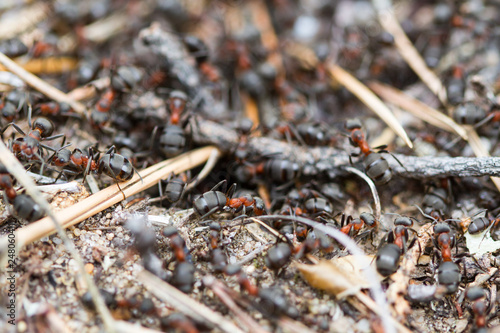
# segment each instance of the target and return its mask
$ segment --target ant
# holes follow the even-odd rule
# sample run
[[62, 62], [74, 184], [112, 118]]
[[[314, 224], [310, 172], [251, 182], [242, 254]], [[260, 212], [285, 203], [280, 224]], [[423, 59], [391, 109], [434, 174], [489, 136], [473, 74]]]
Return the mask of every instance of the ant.
[[136, 67], [130, 66], [120, 66], [117, 70], [112, 72], [111, 79], [111, 86], [105, 90], [105, 91], [98, 100], [91, 112], [90, 117], [90, 122], [93, 127], [97, 129], [102, 130], [108, 125], [111, 119], [110, 110], [113, 103], [117, 98], [120, 93], [131, 90], [140, 80], [143, 74]]
[[[417, 234], [416, 230], [412, 229], [413, 221], [410, 217], [399, 216], [395, 219], [394, 224], [395, 225], [394, 229], [385, 236], [385, 244], [378, 249], [376, 257], [376, 264], [378, 272], [385, 277], [390, 275], [397, 271], [401, 255], [414, 245], [414, 242], [418, 239], [415, 237], [408, 245], [409, 239], [409, 230]], [[418, 244], [420, 248], [420, 243], [418, 243]]]
[[360, 214], [360, 218], [354, 219], [350, 215], [346, 218], [344, 214], [342, 214], [341, 227], [340, 231], [347, 235], [356, 235], [361, 229], [365, 225], [373, 230], [378, 227], [378, 222], [373, 214], [364, 212]]
[[0, 186], [4, 191], [4, 196], [7, 202], [11, 203], [13, 207], [15, 215], [20, 218], [28, 220], [30, 222], [38, 220], [44, 216], [45, 216], [45, 212], [43, 208], [36, 203], [31, 197], [25, 194], [18, 194], [14, 188], [12, 176], [10, 174], [3, 164], [0, 164]]
[[189, 51], [195, 58], [198, 66], [201, 72], [209, 81], [214, 82], [219, 82], [221, 75], [218, 69], [212, 65], [209, 61], [209, 50], [207, 45], [200, 38], [190, 35], [183, 38], [183, 40], [186, 45]]
[[170, 244], [174, 251], [174, 255], [177, 262], [191, 261], [189, 251], [183, 238], [179, 235], [178, 230], [174, 227], [165, 227], [162, 232], [163, 236], [164, 236], [170, 239]]
[[35, 111], [39, 111], [42, 115], [46, 116], [65, 115], [75, 115], [70, 112], [71, 111], [71, 107], [66, 103], [59, 103], [52, 101], [53, 102], [40, 103], [35, 107]]
[[446, 293], [450, 294], [456, 292], [460, 283], [461, 277], [460, 269], [458, 265], [451, 261], [443, 261], [438, 268], [438, 273], [437, 280], [438, 278], [438, 283], [446, 288]]
[[467, 290], [466, 295], [467, 299], [468, 299], [472, 302], [471, 309], [474, 314], [474, 325], [477, 332], [481, 331], [481, 330], [486, 328], [486, 316], [489, 310], [486, 304], [486, 297], [485, 292], [482, 288], [475, 286], [477, 287], [471, 287]]
[[55, 151], [55, 149], [40, 142], [52, 140], [62, 137], [65, 138], [64, 134], [60, 134], [51, 136], [54, 130], [54, 125], [49, 119], [42, 117], [37, 118], [32, 124], [31, 119], [31, 108], [28, 114], [28, 123], [30, 127], [30, 130], [27, 135], [19, 126], [12, 122], [4, 127], [1, 132], [2, 137], [7, 128], [11, 126], [24, 137], [16, 138], [11, 144], [11, 149], [15, 154], [25, 160], [32, 160], [36, 159], [42, 163], [41, 170], [42, 173], [45, 162], [42, 156], [44, 152], [39, 148], [45, 148], [46, 150]]
[[[369, 145], [361, 129], [361, 124], [358, 119], [347, 120], [345, 128], [350, 131], [350, 142], [355, 147], [359, 147], [363, 156], [363, 164], [365, 169], [365, 173], [378, 185], [382, 185], [388, 183], [392, 177], [392, 171], [387, 161], [380, 153], [390, 153], [384, 149], [388, 146], [382, 145], [384, 146], [375, 147], [379, 152], [375, 152]], [[395, 156], [391, 154], [398, 162], [403, 167], [404, 167], [401, 163]]]
[[[188, 139], [184, 127], [186, 126], [190, 113], [184, 113], [188, 102], [186, 93], [174, 89], [170, 94], [167, 100], [167, 107], [170, 112], [170, 117], [168, 123], [164, 128], [159, 137], [159, 149], [167, 158], [174, 157], [180, 154], [186, 146]], [[155, 140], [158, 127], [157, 125], [153, 130], [151, 146], [152, 148]]]
[[195, 212], [203, 218], [212, 214], [218, 211], [227, 210], [233, 210], [238, 213], [242, 209], [245, 215], [248, 209], [256, 215], [261, 215], [266, 212], [264, 203], [262, 199], [257, 197], [253, 197], [250, 195], [246, 195], [236, 198], [231, 198], [236, 188], [236, 184], [233, 184], [226, 193], [217, 190], [221, 185], [226, 183], [225, 179], [213, 187], [210, 191], [206, 192], [194, 200], [193, 204]]
[[486, 217], [480, 217], [474, 218], [471, 222], [468, 227], [468, 230], [469, 234], [474, 235], [472, 234], [477, 234], [487, 229], [491, 226], [493, 226], [497, 225], [500, 221], [500, 216], [496, 216], [498, 217], [491, 219], [491, 220]]
[[259, 291], [258, 287], [251, 283], [251, 282], [248, 278], [248, 277], [242, 270], [241, 266], [237, 264], [230, 264], [225, 267], [224, 272], [227, 276], [232, 276], [236, 275], [239, 284], [241, 289], [246, 291], [250, 295], [255, 296], [259, 295]]
[[14, 188], [12, 176], [10, 174], [3, 164], [0, 164], [0, 188], [4, 189], [4, 194], [8, 202], [13, 202], [17, 195], [16, 191]]
[[435, 236], [433, 240], [435, 247], [441, 250], [441, 257], [444, 262], [452, 262], [452, 257], [451, 250], [455, 245], [456, 241], [454, 235], [452, 235], [450, 226], [446, 223], [439, 223], [434, 226], [434, 234]]

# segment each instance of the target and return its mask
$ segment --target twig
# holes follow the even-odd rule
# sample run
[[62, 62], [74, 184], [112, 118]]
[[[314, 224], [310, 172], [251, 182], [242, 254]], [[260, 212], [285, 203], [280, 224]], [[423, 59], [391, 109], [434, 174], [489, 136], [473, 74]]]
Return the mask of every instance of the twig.
[[[467, 125], [463, 127], [465, 127], [468, 134], [469, 139], [468, 141], [473, 151], [476, 156], [486, 158], [490, 157], [490, 155], [488, 151], [484, 146], [479, 137], [477, 133], [473, 127], [469, 125]], [[500, 178], [496, 177], [490, 177], [493, 182], [498, 190], [500, 191]]]
[[110, 77], [105, 77], [93, 81], [89, 83], [84, 86], [76, 88], [67, 94], [68, 98], [78, 101], [87, 100], [93, 97], [97, 94], [98, 90], [103, 90], [110, 85]]
[[[44, 211], [48, 214], [47, 222], [54, 231], [55, 229], [62, 240], [65, 246], [77, 264], [80, 273], [84, 278], [97, 310], [99, 313], [108, 332], [114, 332], [114, 321], [101, 296], [93, 280], [85, 270], [83, 260], [76, 249], [74, 245], [67, 236], [58, 218], [53, 212], [49, 204], [42, 195], [31, 178], [25, 173], [25, 169], [22, 165], [9, 150], [0, 139], [0, 160], [11, 175], [15, 177], [18, 182], [23, 185], [26, 191], [37, 204], [41, 206]], [[16, 244], [16, 252], [20, 249], [19, 244]], [[0, 245], [4, 243], [0, 241]]]
[[401, 137], [406, 144], [412, 149], [413, 145], [405, 131], [390, 109], [368, 88], [358, 80], [339, 66], [333, 64], [329, 64], [328, 69], [330, 76], [348, 89], [352, 93], [361, 100], [364, 104], [378, 115], [397, 135]]
[[221, 331], [231, 333], [243, 333], [243, 331], [218, 313], [214, 311], [202, 304], [190, 298], [190, 297], [169, 284], [165, 282], [146, 270], [143, 270], [138, 274], [137, 279], [153, 294], [158, 298], [169, 304], [177, 310], [190, 317], [191, 318], [199, 320], [201, 318], [219, 328]]
[[375, 185], [371, 179], [364, 173], [357, 169], [352, 167], [345, 167], [346, 170], [357, 175], [367, 182], [367, 183], [371, 190], [374, 199], [375, 211], [375, 216], [377, 220], [380, 220], [381, 214], [381, 205], [379, 196]]
[[373, 4], [377, 11], [380, 23], [386, 31], [393, 35], [395, 44], [400, 54], [406, 62], [435, 95], [437, 96], [443, 105], [447, 105], [447, 97], [446, 90], [437, 75], [428, 68], [425, 62], [411, 42], [395, 17], [391, 2], [386, 0], [372, 0]]
[[35, 89], [42, 93], [48, 97], [58, 102], [64, 102], [70, 105], [73, 110], [77, 113], [81, 115], [86, 115], [86, 109], [84, 105], [71, 99], [63, 92], [47, 83], [31, 73], [25, 70], [9, 58], [0, 52], [0, 64], [6, 67], [10, 71], [18, 76], [24, 81]]
[[[206, 147], [192, 151], [169, 160], [164, 161], [141, 171], [143, 180], [142, 182], [137, 174], [129, 181], [120, 183], [120, 186], [126, 196], [130, 196], [140, 192], [156, 184], [158, 180], [167, 177], [171, 172], [178, 173], [190, 169], [201, 164], [207, 160], [214, 147]], [[55, 213], [55, 215], [61, 222], [63, 229], [72, 226], [123, 200], [123, 195], [116, 184], [115, 184], [87, 198], [72, 206]], [[55, 229], [49, 218], [44, 218], [15, 231], [16, 243], [17, 248], [19, 249], [30, 243], [54, 233]], [[6, 247], [6, 237], [0, 238], [0, 254]]]
[[[329, 147], [305, 147], [265, 137], [252, 137], [247, 146], [250, 156], [275, 156], [299, 163], [303, 168], [305, 176], [316, 176], [321, 173], [325, 173], [332, 178], [346, 175], [345, 167], [350, 165], [349, 152]], [[394, 154], [395, 157], [401, 161], [405, 168], [392, 159], [387, 160], [395, 175], [411, 178], [420, 179], [456, 177], [500, 176], [500, 157], [419, 157]], [[215, 144], [223, 150], [228, 151], [238, 143], [238, 137], [235, 131], [222, 125], [205, 120], [199, 119], [199, 131], [194, 133], [194, 140], [199, 144]]]
[[[259, 216], [259, 219], [276, 220], [282, 219], [295, 221], [306, 225], [314, 229], [316, 229], [328, 235], [344, 246], [352, 255], [364, 256], [364, 253], [352, 239], [338, 230], [306, 218], [296, 216], [276, 215]], [[378, 311], [377, 315], [381, 318], [385, 331], [386, 332], [394, 332], [395, 330], [394, 326], [395, 322], [393, 318], [389, 314], [389, 309], [385, 295], [382, 290], [381, 286], [378, 282], [377, 274], [372, 266], [368, 266], [364, 272], [368, 281], [370, 282], [370, 290], [376, 302]]]
[[219, 298], [229, 309], [235, 316], [238, 320], [240, 324], [246, 331], [251, 332], [255, 332], [262, 333], [269, 332], [262, 327], [251, 317], [239, 307], [236, 303], [225, 290], [227, 288], [213, 276], [205, 276], [202, 280], [204, 285], [213, 291]]

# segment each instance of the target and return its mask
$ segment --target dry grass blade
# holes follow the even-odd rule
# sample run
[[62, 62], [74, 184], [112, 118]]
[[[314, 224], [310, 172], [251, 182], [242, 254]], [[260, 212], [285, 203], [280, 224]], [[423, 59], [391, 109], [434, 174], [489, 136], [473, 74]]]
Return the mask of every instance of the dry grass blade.
[[[0, 143], [0, 161], [7, 170], [25, 189], [27, 193], [47, 214], [47, 223], [55, 233], [56, 230], [65, 247], [69, 252], [77, 264], [79, 272], [83, 277], [86, 283], [97, 311], [100, 315], [105, 327], [108, 332], [114, 332], [114, 321], [101, 296], [93, 280], [85, 270], [83, 260], [75, 246], [70, 240], [64, 231], [61, 222], [60, 216], [56, 217], [47, 201], [37, 188], [34, 182], [27, 174], [23, 166], [9, 150], [1, 140]], [[2, 257], [6, 257], [9, 252], [11, 243], [7, 240], [7, 236], [0, 238], [0, 253]], [[16, 242], [15, 252], [19, 253], [20, 245]], [[0, 262], [4, 262], [4, 258], [0, 258]], [[15, 235], [14, 239], [17, 241], [18, 239]]]
[[[38, 74], [42, 73], [45, 74], [58, 74], [73, 70], [77, 66], [78, 62], [77, 58], [67, 57], [51, 57], [47, 58], [30, 59], [28, 62], [23, 63], [16, 59], [15, 62], [19, 64], [22, 68], [31, 73]], [[0, 66], [0, 70], [5, 70], [4, 66]]]
[[266, 48], [268, 50], [271, 52], [267, 60], [271, 63], [276, 66], [279, 75], [284, 75], [283, 66], [283, 61], [281, 55], [279, 51], [279, 40], [274, 29], [268, 8], [263, 0], [249, 2], [249, 4], [255, 26], [260, 30], [262, 43]]
[[0, 40], [12, 38], [17, 36], [25, 31], [29, 30], [36, 26], [40, 22], [44, 20], [48, 15], [51, 12], [49, 3], [41, 2], [36, 2], [31, 5], [24, 8], [15, 15], [5, 18], [4, 16], [0, 22]]
[[375, 185], [373, 181], [366, 174], [355, 168], [351, 167], [346, 167], [345, 170], [351, 173], [353, 173], [362, 178], [369, 186], [372, 193], [373, 199], [374, 197], [375, 212], [375, 216], [377, 220], [380, 220], [381, 214], [381, 205], [379, 196]]
[[86, 109], [84, 105], [71, 99], [63, 92], [47, 83], [31, 73], [27, 71], [13, 61], [2, 53], [0, 51], [0, 64], [7, 68], [11, 72], [15, 74], [24, 81], [35, 89], [42, 93], [48, 97], [58, 102], [64, 102], [70, 105], [73, 110], [78, 113], [82, 115], [86, 115]]
[[[466, 128], [468, 135], [469, 139], [468, 141], [474, 153], [477, 157], [489, 157], [490, 155], [488, 151], [484, 146], [476, 132], [474, 128], [470, 126], [463, 126]], [[490, 177], [492, 181], [495, 185], [498, 190], [500, 191], [500, 177]]]
[[239, 325], [247, 331], [250, 332], [264, 333], [269, 332], [262, 327], [248, 314], [240, 308], [232, 298], [226, 291], [226, 287], [219, 281], [215, 277], [211, 276], [205, 276], [203, 279], [203, 283], [206, 287], [210, 288], [229, 309], [233, 313], [240, 324]]
[[202, 304], [192, 299], [187, 295], [177, 289], [176, 288], [147, 271], [143, 270], [138, 274], [137, 278], [139, 282], [143, 283], [146, 288], [154, 295], [161, 300], [169, 304], [177, 310], [188, 316], [199, 320], [202, 319], [212, 324], [222, 331], [230, 333], [243, 333], [243, 331], [218, 313], [214, 311]]
[[[154, 165], [140, 172], [143, 178], [143, 183], [137, 174], [129, 181], [120, 183], [121, 188], [127, 197], [140, 192], [156, 184], [159, 180], [167, 177], [171, 172], [178, 173], [195, 167], [205, 162], [209, 157], [212, 151], [218, 148], [212, 147], [204, 147]], [[60, 211], [55, 214], [64, 228], [74, 225], [123, 200], [123, 195], [116, 184], [115, 184], [87, 198], [75, 205]], [[53, 234], [55, 229], [49, 218], [47, 217], [19, 229], [15, 233], [16, 241], [16, 246], [20, 248], [43, 237]]]
[[370, 82], [368, 85], [372, 90], [386, 101], [399, 107], [411, 113], [418, 118], [430, 124], [447, 131], [456, 133], [465, 140], [468, 140], [467, 132], [464, 127], [458, 124], [452, 119], [446, 115], [418, 100], [411, 97], [399, 90], [390, 86], [377, 82]]
[[406, 62], [427, 86], [439, 99], [443, 105], [447, 105], [447, 97], [446, 90], [441, 81], [434, 72], [429, 69], [426, 64], [401, 27], [396, 17], [395, 17], [393, 9], [386, 7], [387, 2], [374, 0], [373, 3], [378, 12], [379, 22], [386, 31], [393, 35], [395, 44], [400, 54]]
[[368, 107], [378, 115], [397, 135], [401, 137], [406, 144], [412, 149], [413, 145], [405, 131], [394, 115], [388, 107], [368, 88], [358, 80], [339, 66], [333, 64], [329, 64], [328, 69], [329, 73], [332, 78], [344, 86], [364, 103]]

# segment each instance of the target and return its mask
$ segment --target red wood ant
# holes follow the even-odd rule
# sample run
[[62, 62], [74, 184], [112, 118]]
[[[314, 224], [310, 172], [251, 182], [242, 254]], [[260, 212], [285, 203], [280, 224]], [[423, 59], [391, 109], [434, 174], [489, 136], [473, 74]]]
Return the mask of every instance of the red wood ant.
[[37, 160], [41, 162], [41, 171], [42, 173], [45, 162], [43, 156], [43, 151], [39, 148], [44, 148], [47, 150], [55, 151], [55, 149], [40, 142], [52, 140], [62, 137], [65, 137], [64, 134], [60, 134], [51, 136], [54, 130], [54, 125], [49, 119], [42, 117], [37, 118], [32, 124], [31, 121], [31, 108], [27, 118], [31, 129], [27, 135], [19, 126], [14, 123], [10, 123], [3, 128], [1, 132], [2, 136], [9, 126], [11, 126], [24, 137], [16, 138], [11, 144], [11, 149], [17, 156], [24, 160]]
[[3, 164], [0, 164], [0, 188], [4, 190], [4, 196], [7, 201], [13, 205], [14, 212], [17, 217], [28, 220], [30, 222], [38, 220], [43, 217], [45, 213], [44, 209], [35, 202], [32, 198], [25, 194], [18, 194], [14, 188], [12, 176], [10, 174]]
[[474, 325], [477, 332], [481, 330], [486, 328], [486, 315], [488, 314], [489, 310], [486, 304], [486, 297], [485, 293], [483, 289], [479, 287], [472, 287], [467, 290], [466, 295], [467, 299], [469, 299], [472, 303], [471, 309], [474, 314]]
[[[361, 128], [361, 123], [356, 119], [346, 121], [345, 128], [350, 131], [350, 141], [353, 146], [360, 148], [361, 153], [363, 156], [363, 164], [365, 169], [365, 173], [378, 185], [382, 185], [388, 183], [392, 177], [392, 171], [387, 161], [380, 153], [389, 153], [386, 149], [385, 151], [386, 146], [382, 146], [374, 148], [379, 150], [378, 153], [371, 148], [366, 140]], [[400, 161], [391, 154], [403, 168], [404, 168]]]

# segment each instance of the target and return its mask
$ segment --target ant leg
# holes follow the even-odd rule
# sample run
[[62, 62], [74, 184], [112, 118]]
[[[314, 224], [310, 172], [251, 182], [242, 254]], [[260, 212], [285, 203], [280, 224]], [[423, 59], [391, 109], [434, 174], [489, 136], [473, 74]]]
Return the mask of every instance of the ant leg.
[[[124, 198], [124, 200], [126, 200], [126, 196], [122, 189], [121, 188], [118, 181], [116, 176], [111, 168], [109, 168], [109, 170], [111, 173], [113, 177], [112, 178], [114, 179], [115, 183], [119, 189], [122, 194]], [[111, 147], [114, 149], [114, 146]]]
[[4, 132], [8, 129], [8, 127], [12, 126], [17, 132], [23, 136], [26, 136], [25, 132], [17, 125], [14, 123], [12, 122], [8, 124], [1, 130], [1, 135], [3, 140], [3, 136]]
[[237, 184], [235, 183], [233, 183], [228, 190], [226, 194], [226, 195], [228, 198], [232, 198], [233, 195], [236, 190]]
[[[200, 217], [200, 220], [204, 219], [205, 217], [209, 216], [214, 213], [218, 210], [218, 207], [215, 207], [213, 208], [209, 211]], [[202, 222], [200, 223], [204, 223], [206, 222]], [[213, 220], [208, 221], [210, 222]]]
[[210, 191], [214, 191], [221, 186], [221, 185], [226, 184], [227, 180], [223, 180], [221, 181], [213, 187]]
[[58, 134], [56, 135], [51, 136], [44, 138], [43, 137], [43, 141], [48, 141], [60, 138], [61, 136], [63, 139], [61, 145], [62, 147], [66, 141], [66, 137], [65, 134]]
[[84, 184], [87, 176], [90, 172], [90, 167], [92, 163], [93, 158], [92, 149], [90, 146], [89, 151], [89, 159], [86, 166], [85, 171], [84, 169], [82, 184]]
[[116, 148], [115, 145], [112, 145], [105, 154], [110, 154], [110, 155], [112, 158], [115, 152], [116, 152]]
[[408, 171], [407, 169], [402, 163], [395, 155], [390, 152], [386, 150], [382, 150], [384, 149], [377, 151], [380, 153], [386, 153], [390, 155], [397, 161], [399, 165], [405, 169], [407, 171]]

